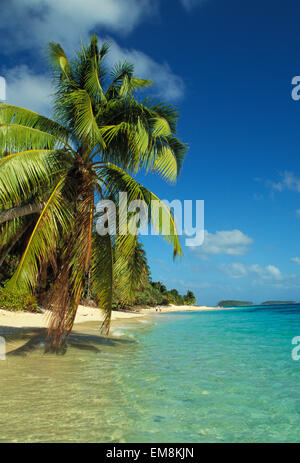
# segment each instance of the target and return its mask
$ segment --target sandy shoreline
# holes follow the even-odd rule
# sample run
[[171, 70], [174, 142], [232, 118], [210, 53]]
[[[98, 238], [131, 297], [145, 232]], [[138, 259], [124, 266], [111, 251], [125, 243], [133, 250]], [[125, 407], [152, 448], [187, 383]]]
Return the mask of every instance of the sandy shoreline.
[[[0, 309], [0, 328], [10, 329], [8, 328], [17, 329], [42, 328], [47, 328], [49, 317], [51, 312], [47, 310], [43, 310], [42, 313], [16, 312], [12, 312]], [[112, 316], [112, 322], [121, 320], [124, 321], [131, 319], [143, 317], [153, 314], [176, 312], [207, 311], [212, 311], [225, 310], [216, 307], [198, 306], [160, 306], [152, 308], [138, 308], [134, 311], [113, 311]], [[74, 328], [83, 323], [95, 321], [101, 323], [103, 319], [102, 309], [83, 306], [79, 306], [76, 316]]]

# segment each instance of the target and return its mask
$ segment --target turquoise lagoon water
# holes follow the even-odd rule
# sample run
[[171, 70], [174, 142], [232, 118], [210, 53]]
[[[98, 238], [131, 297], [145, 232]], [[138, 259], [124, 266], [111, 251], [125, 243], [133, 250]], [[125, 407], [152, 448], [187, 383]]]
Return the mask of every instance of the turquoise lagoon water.
[[[272, 442], [300, 442], [300, 361], [292, 360], [292, 338], [300, 335], [300, 312], [299, 305], [273, 308], [247, 308], [214, 312], [161, 314], [121, 325], [115, 328], [111, 339], [99, 341], [96, 324], [87, 325], [85, 334], [73, 335], [65, 355], [44, 354], [38, 338], [24, 351], [16, 351], [17, 355], [8, 355], [6, 361], [0, 361], [0, 441], [21, 442]], [[8, 346], [17, 347], [21, 340], [8, 338]]]

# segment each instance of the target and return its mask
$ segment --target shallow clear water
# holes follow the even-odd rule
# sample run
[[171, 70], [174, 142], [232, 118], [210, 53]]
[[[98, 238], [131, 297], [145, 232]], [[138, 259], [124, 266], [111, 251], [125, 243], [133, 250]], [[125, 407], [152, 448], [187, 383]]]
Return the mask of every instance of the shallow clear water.
[[[25, 355], [8, 355], [6, 361], [0, 361], [0, 441], [31, 442], [200, 442], [300, 442], [300, 361], [293, 361], [291, 356], [293, 336], [300, 336], [300, 308], [276, 308], [231, 310], [207, 313], [163, 314], [117, 327], [113, 334], [114, 340], [98, 343], [97, 326], [89, 325], [86, 329], [91, 335], [72, 336], [66, 355], [44, 355], [41, 347], [32, 346]], [[16, 348], [18, 341], [14, 341], [8, 346]]]

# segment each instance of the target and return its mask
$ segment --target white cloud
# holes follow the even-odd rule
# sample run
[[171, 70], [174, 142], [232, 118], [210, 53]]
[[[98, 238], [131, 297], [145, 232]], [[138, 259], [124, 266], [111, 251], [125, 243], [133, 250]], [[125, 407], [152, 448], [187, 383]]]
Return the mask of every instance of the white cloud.
[[279, 182], [269, 182], [269, 183], [273, 189], [274, 190], [281, 192], [284, 190], [288, 190], [293, 191], [300, 192], [300, 178], [296, 176], [293, 172], [287, 171], [285, 171], [282, 175], [282, 180]]
[[50, 80], [47, 76], [34, 74], [27, 65], [21, 65], [7, 71], [5, 74], [7, 84], [6, 101], [7, 103], [27, 108], [48, 116], [50, 112], [50, 96], [53, 91]]
[[250, 265], [248, 266], [242, 263], [231, 263], [219, 266], [219, 270], [220, 270], [225, 274], [232, 278], [257, 277], [260, 279], [254, 281], [257, 283], [262, 281], [277, 282], [291, 278], [294, 279], [296, 275], [283, 275], [279, 269], [279, 268], [273, 265], [261, 266], [257, 264]]
[[[87, 42], [91, 33], [97, 28], [109, 31], [129, 32], [147, 16], [156, 12], [157, 1], [149, 0], [84, 0], [67, 0], [63, 1], [59, 0], [13, 0], [1, 6], [1, 19], [0, 26], [2, 46], [2, 50], [9, 52], [14, 51], [18, 52], [22, 49], [38, 52], [38, 56], [45, 53], [46, 42], [55, 41], [60, 42], [68, 54], [73, 54], [74, 50], [80, 45], [80, 41]], [[159, 63], [141, 51], [134, 49], [125, 49], [111, 39], [112, 46], [111, 51], [111, 58], [115, 61], [126, 59], [134, 64], [137, 75], [154, 80], [154, 93], [167, 99], [176, 100], [183, 96], [184, 90], [184, 84], [182, 78], [173, 73], [167, 62]], [[39, 81], [38, 89], [45, 85], [40, 80], [46, 80], [39, 76], [35, 76], [31, 73], [34, 82]]]
[[256, 264], [249, 267], [249, 271], [255, 274], [261, 278], [267, 280], [271, 280], [275, 279], [276, 280], [280, 280], [283, 278], [281, 273], [279, 269], [275, 266], [271, 265], [267, 265], [266, 267], [262, 267], [257, 264]]
[[246, 266], [244, 264], [240, 263], [232, 263], [230, 264], [222, 264], [219, 268], [223, 273], [231, 277], [232, 278], [240, 278], [244, 277], [248, 275], [248, 270]]
[[299, 209], [295, 211], [297, 212], [296, 213], [297, 217], [299, 217], [300, 219], [300, 209]]
[[300, 258], [296, 257], [292, 258], [291, 257], [291, 261], [292, 261], [297, 264], [300, 265]]
[[1, 21], [0, 28], [9, 32], [7, 42], [12, 46], [26, 48], [32, 46], [36, 47], [38, 43], [42, 45], [49, 40], [61, 42], [73, 47], [77, 45], [80, 39], [86, 40], [92, 30], [97, 27], [125, 33], [129, 32], [147, 16], [156, 11], [155, 6], [156, 2], [152, 0], [63, 0], [21, 0], [12, 0], [1, 3]]
[[198, 247], [192, 248], [198, 255], [214, 255], [218, 254], [237, 255], [242, 255], [249, 251], [249, 247], [253, 242], [252, 238], [249, 237], [239, 230], [235, 229], [230, 231], [218, 231], [215, 233], [210, 233], [205, 229], [204, 240], [203, 245]]

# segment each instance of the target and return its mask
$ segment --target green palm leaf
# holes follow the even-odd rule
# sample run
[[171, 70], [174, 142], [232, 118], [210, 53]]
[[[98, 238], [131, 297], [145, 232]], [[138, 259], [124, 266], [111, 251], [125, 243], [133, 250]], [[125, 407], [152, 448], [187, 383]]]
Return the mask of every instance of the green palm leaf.
[[98, 101], [104, 103], [107, 101], [101, 85], [98, 70], [99, 65], [97, 56], [96, 55], [90, 58], [90, 68], [87, 72], [86, 77], [86, 83], [85, 87], [87, 91], [92, 97], [96, 101]]
[[53, 179], [58, 173], [62, 171], [62, 167], [59, 163], [57, 157], [57, 152], [54, 150], [31, 150], [12, 154], [3, 157], [0, 161], [0, 209], [8, 205], [13, 204], [17, 205], [23, 200], [29, 197], [45, 184], [50, 186]]
[[16, 124], [30, 127], [35, 128], [41, 131], [46, 132], [55, 136], [65, 141], [67, 141], [70, 136], [70, 131], [56, 122], [33, 111], [23, 108], [8, 104], [0, 103], [0, 123], [5, 124]]
[[76, 90], [69, 94], [65, 101], [72, 104], [74, 108], [75, 120], [75, 125], [74, 129], [76, 133], [77, 137], [82, 138], [89, 141], [93, 148], [95, 144], [100, 143], [104, 148], [105, 144], [102, 135], [95, 118], [93, 110], [91, 98], [86, 90]]
[[25, 150], [38, 149], [53, 149], [58, 143], [57, 137], [53, 135], [34, 128], [29, 127], [16, 124], [0, 124], [0, 149], [2, 153], [4, 152], [8, 153], [17, 152]]
[[[128, 201], [143, 200], [147, 204], [149, 212], [149, 219], [159, 234], [162, 234], [164, 230], [164, 224], [169, 224], [170, 233], [162, 235], [173, 247], [174, 257], [182, 255], [182, 251], [177, 233], [176, 226], [173, 214], [167, 205], [163, 202], [153, 193], [138, 182], [129, 174], [119, 167], [110, 163], [106, 163], [104, 166], [97, 169], [99, 182], [104, 179], [109, 193], [114, 196], [116, 201], [118, 196], [119, 191], [127, 192], [128, 196]], [[159, 217], [157, 218], [151, 215], [151, 201], [158, 201], [161, 211]], [[128, 249], [133, 249], [130, 245], [130, 235], [123, 236], [119, 239], [124, 241], [128, 240]]]
[[50, 42], [49, 45], [49, 54], [48, 52], [50, 62], [58, 71], [62, 73], [63, 77], [68, 79], [73, 81], [73, 77], [71, 67], [68, 59], [67, 58], [65, 53], [60, 44], [52, 42]]
[[71, 216], [70, 211], [62, 195], [62, 192], [66, 178], [62, 178], [57, 184], [53, 190], [47, 202], [36, 223], [20, 262], [15, 273], [7, 286], [8, 290], [12, 290], [15, 287], [32, 291], [35, 285], [41, 263], [45, 262], [49, 259], [49, 255], [55, 251], [59, 238], [61, 232], [67, 230], [70, 222]]
[[172, 150], [169, 146], [162, 146], [157, 156], [153, 167], [153, 171], [158, 173], [164, 178], [172, 182], [176, 182], [178, 173], [178, 167], [176, 158]]

